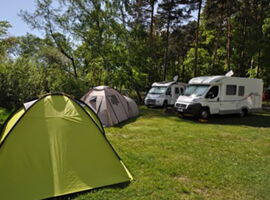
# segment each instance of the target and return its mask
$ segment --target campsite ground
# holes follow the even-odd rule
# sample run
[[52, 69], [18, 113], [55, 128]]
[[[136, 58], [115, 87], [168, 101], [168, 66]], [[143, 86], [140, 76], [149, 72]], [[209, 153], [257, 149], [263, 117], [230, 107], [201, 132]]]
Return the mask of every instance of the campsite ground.
[[[113, 128], [107, 128], [106, 131], [107, 136], [134, 176], [135, 180], [131, 184], [126, 187], [110, 187], [54, 199], [97, 200], [103, 200], [108, 199], [112, 200], [129, 199], [137, 200], [188, 199], [238, 199], [236, 200], [270, 199], [269, 193], [270, 189], [270, 113], [264, 113], [257, 115], [252, 115], [245, 118], [240, 118], [237, 116], [215, 117], [207, 123], [200, 123], [196, 120], [179, 118], [172, 113], [167, 113], [160, 109], [149, 109], [141, 107], [141, 116], [137, 118]], [[0, 111], [0, 118], [5, 118], [7, 115]]]

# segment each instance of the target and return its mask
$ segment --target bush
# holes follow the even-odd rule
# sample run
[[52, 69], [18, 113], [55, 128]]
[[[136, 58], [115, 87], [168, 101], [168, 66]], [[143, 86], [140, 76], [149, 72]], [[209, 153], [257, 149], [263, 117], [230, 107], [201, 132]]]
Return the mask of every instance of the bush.
[[5, 63], [0, 66], [0, 105], [8, 109], [13, 109], [17, 107], [26, 101], [38, 95], [43, 88], [42, 85], [42, 80], [40, 70], [36, 67], [34, 63], [33, 63], [27, 59], [18, 59], [14, 62], [10, 61], [10, 62]]

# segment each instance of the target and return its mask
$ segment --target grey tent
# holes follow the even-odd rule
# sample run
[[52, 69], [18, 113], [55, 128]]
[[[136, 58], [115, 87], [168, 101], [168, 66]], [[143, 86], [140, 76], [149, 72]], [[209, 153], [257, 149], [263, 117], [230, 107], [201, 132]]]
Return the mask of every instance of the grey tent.
[[126, 96], [123, 97], [126, 99], [128, 107], [128, 110], [129, 118], [135, 117], [139, 115], [139, 112], [138, 107], [135, 101], [132, 99]]
[[138, 108], [136, 103], [131, 98], [123, 96], [117, 91], [107, 86], [99, 86], [89, 90], [81, 99], [83, 101], [90, 106], [91, 106], [96, 113], [99, 117], [104, 127], [105, 126], [112, 126], [124, 121], [130, 118], [138, 116], [139, 114]]

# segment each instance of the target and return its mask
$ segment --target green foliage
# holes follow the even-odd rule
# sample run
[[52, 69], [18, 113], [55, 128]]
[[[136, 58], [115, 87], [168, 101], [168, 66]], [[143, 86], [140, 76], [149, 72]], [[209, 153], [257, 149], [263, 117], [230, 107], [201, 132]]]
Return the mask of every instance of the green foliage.
[[6, 36], [8, 28], [12, 27], [11, 26], [9, 22], [7, 21], [0, 21], [0, 38], [1, 38], [5, 36]]
[[9, 114], [10, 114], [6, 109], [0, 108], [0, 133], [2, 129], [2, 126], [7, 118], [8, 118]]
[[0, 65], [0, 105], [9, 109], [20, 106], [24, 102], [36, 97], [41, 94], [49, 92], [64, 92], [75, 96], [79, 98], [87, 91], [88, 87], [82, 79], [74, 79], [74, 75], [72, 67], [70, 64], [70, 60], [65, 57], [56, 47], [50, 44], [50, 39], [41, 39], [31, 35], [25, 36], [17, 39], [15, 44], [12, 49], [16, 57], [6, 58]]
[[7, 32], [9, 27], [10, 29], [11, 25], [6, 21], [0, 21], [0, 61], [5, 60], [7, 56], [9, 48], [11, 48], [14, 44], [16, 40], [15, 38], [11, 37], [7, 37]]
[[[21, 16], [31, 27], [44, 33], [45, 37], [41, 38], [28, 34], [21, 37], [10, 37], [6, 34], [11, 25], [5, 21], [0, 21], [0, 63], [1, 83], [0, 90], [1, 102], [10, 102], [4, 107], [13, 107], [25, 100], [41, 93], [50, 92], [64, 92], [74, 95], [79, 98], [88, 88], [100, 85], [106, 85], [127, 91], [131, 94], [137, 94], [138, 100], [142, 100], [141, 94], [149, 88], [154, 81], [162, 81], [166, 70], [166, 76], [169, 81], [176, 75], [180, 75], [180, 80], [186, 82], [193, 77], [196, 71], [197, 75], [212, 75], [223, 74], [231, 69], [235, 72], [235, 76], [245, 76], [262, 78], [267, 86], [270, 82], [270, 52], [270, 22], [269, 17], [270, 9], [269, 0], [225, 1], [212, 0], [172, 1], [163, 0], [159, 2], [154, 0], [148, 1], [117, 1], [97, 0], [93, 1], [49, 0], [37, 0], [36, 9], [33, 13], [21, 12]], [[203, 6], [199, 29], [198, 45], [196, 42], [197, 24], [191, 17], [191, 11], [197, 11], [200, 1]], [[194, 50], [198, 46], [198, 52], [195, 56]], [[23, 91], [22, 88], [28, 88], [29, 92]]]
[[36, 64], [29, 60], [24, 58], [18, 58], [15, 62], [9, 61], [0, 65], [0, 94], [1, 92], [0, 100], [0, 105], [7, 108], [13, 108], [21, 104], [25, 101], [33, 97], [38, 95], [42, 90], [42, 86], [40, 70], [35, 66]]
[[[207, 75], [210, 73], [211, 67], [210, 69], [211, 62], [211, 58], [209, 54], [206, 50], [202, 48], [198, 48], [198, 76], [202, 76]], [[192, 78], [193, 74], [194, 58], [195, 52], [194, 48], [191, 48], [187, 54], [187, 56], [184, 62], [184, 63], [186, 70], [186, 75], [190, 78]]]
[[263, 30], [264, 34], [269, 38], [270, 38], [270, 18], [266, 18], [264, 21]]

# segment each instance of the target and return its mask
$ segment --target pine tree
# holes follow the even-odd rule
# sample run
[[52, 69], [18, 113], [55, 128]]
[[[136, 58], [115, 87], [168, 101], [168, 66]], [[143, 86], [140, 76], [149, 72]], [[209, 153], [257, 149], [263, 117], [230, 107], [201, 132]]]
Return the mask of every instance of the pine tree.
[[184, 21], [190, 18], [191, 16], [191, 10], [192, 12], [194, 2], [193, 1], [183, 0], [164, 0], [159, 4], [158, 15], [161, 28], [165, 28], [165, 47], [164, 62], [163, 69], [164, 67], [163, 79], [166, 80], [168, 64], [169, 62], [169, 56], [168, 58], [169, 50], [169, 42], [170, 32], [172, 27], [176, 27]]

